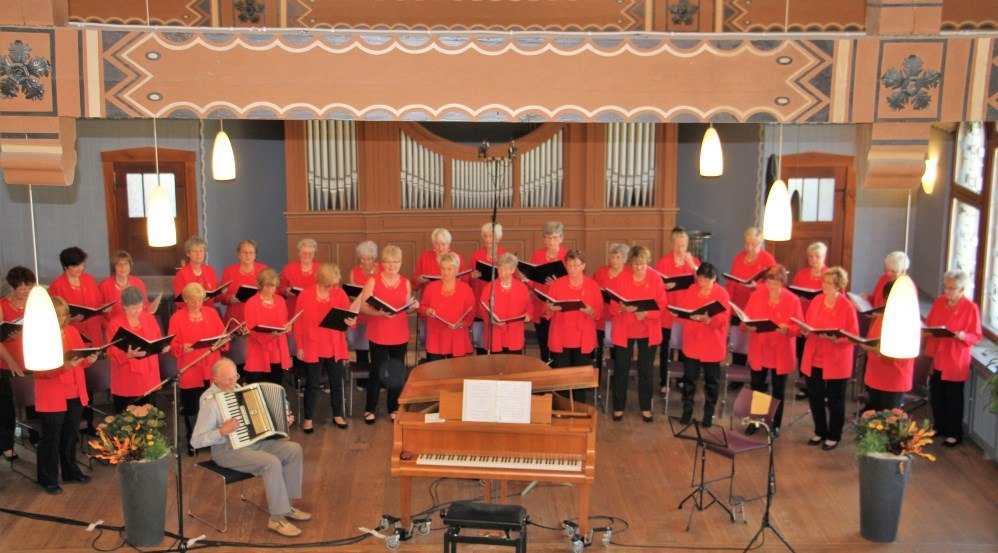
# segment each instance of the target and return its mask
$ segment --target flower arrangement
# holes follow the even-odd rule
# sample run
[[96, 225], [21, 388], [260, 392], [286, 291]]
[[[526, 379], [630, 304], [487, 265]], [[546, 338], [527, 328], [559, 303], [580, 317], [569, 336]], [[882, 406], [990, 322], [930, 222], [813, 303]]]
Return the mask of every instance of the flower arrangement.
[[97, 428], [97, 439], [88, 441], [94, 453], [89, 456], [109, 462], [113, 465], [128, 462], [159, 459], [169, 452], [170, 447], [164, 434], [165, 425], [163, 412], [152, 405], [147, 404], [140, 406], [130, 405], [123, 411], [113, 416], [108, 416]]
[[927, 419], [920, 426], [902, 410], [896, 408], [891, 410], [876, 411], [870, 410], [863, 413], [857, 426], [857, 456], [884, 453], [902, 456], [918, 455], [935, 462], [935, 456], [923, 451], [923, 447], [932, 442], [931, 436], [936, 432], [930, 429]]

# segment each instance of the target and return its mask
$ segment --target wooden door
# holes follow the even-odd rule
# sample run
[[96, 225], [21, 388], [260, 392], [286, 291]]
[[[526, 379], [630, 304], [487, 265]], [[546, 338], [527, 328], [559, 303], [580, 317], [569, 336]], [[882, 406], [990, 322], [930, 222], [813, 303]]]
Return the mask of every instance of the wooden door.
[[851, 272], [852, 236], [855, 195], [853, 158], [849, 156], [809, 153], [783, 156], [781, 167], [781, 176], [790, 188], [793, 213], [792, 240], [785, 242], [768, 242], [767, 249], [790, 271], [791, 277], [798, 270], [807, 266], [806, 249], [812, 242], [822, 241], [829, 247], [825, 263], [829, 266], [841, 265]]
[[173, 247], [153, 248], [148, 245], [145, 214], [144, 210], [148, 194], [157, 182], [153, 148], [137, 148], [102, 153], [105, 177], [105, 190], [110, 254], [120, 249], [129, 252], [133, 259], [133, 275], [172, 275], [184, 257], [183, 244], [188, 238], [196, 233], [195, 152], [159, 149], [159, 182], [175, 200], [176, 210], [177, 244]]

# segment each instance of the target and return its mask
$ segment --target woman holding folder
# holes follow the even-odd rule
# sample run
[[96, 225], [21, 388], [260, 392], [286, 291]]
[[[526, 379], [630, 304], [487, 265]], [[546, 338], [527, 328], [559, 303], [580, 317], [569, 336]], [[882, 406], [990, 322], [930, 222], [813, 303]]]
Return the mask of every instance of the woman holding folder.
[[[147, 289], [142, 280], [132, 275], [133, 261], [129, 253], [125, 251], [117, 251], [111, 257], [111, 276], [101, 282], [98, 286], [101, 298], [100, 305], [104, 305], [114, 302], [108, 311], [104, 313], [105, 327], [113, 320], [125, 312], [119, 300], [123, 291], [130, 286], [138, 287], [142, 294], [144, 308], [150, 313], [155, 313], [158, 309], [161, 297], [150, 303], [147, 299]], [[109, 338], [112, 334], [106, 333]]]
[[[19, 458], [13, 448], [16, 422], [16, 416], [11, 378], [25, 377], [21, 332], [17, 331], [1, 344], [10, 356], [5, 362], [0, 359], [0, 451], [4, 460], [15, 460]], [[8, 296], [0, 299], [0, 321], [13, 322], [23, 318], [28, 295], [36, 283], [35, 275], [31, 270], [21, 266], [14, 266], [6, 273], [6, 280], [12, 291]], [[38, 438], [37, 432], [30, 430], [29, 439], [30, 443], [37, 443]], [[28, 418], [32, 418], [31, 408], [27, 406]]]
[[[308, 435], [314, 431], [313, 419], [321, 374], [327, 374], [330, 387], [330, 398], [335, 425], [341, 429], [347, 429], [347, 424], [344, 418], [343, 385], [346, 366], [349, 362], [349, 353], [345, 331], [324, 327], [321, 323], [333, 308], [350, 309], [350, 301], [341, 287], [341, 274], [337, 264], [323, 263], [316, 271], [316, 284], [303, 290], [298, 297], [297, 305], [302, 314], [295, 322], [293, 330], [296, 347], [296, 359], [307, 364], [302, 429]], [[353, 327], [356, 323], [356, 317], [346, 318], [346, 326]]]
[[[814, 446], [821, 445], [824, 450], [833, 450], [840, 441], [844, 422], [846, 385], [852, 373], [854, 348], [853, 343], [845, 337], [811, 332], [804, 328], [807, 337], [801, 363], [801, 372], [807, 376], [807, 388], [809, 404], [815, 429], [814, 434], [807, 443]], [[845, 292], [849, 280], [847, 272], [842, 267], [832, 267], [825, 272], [822, 283], [822, 294], [813, 300], [807, 312], [805, 322], [812, 329], [842, 330], [854, 334], [858, 334], [858, 322], [856, 308], [846, 297]]]
[[447, 253], [441, 257], [439, 267], [441, 276], [440, 280], [431, 282], [424, 287], [420, 308], [420, 312], [427, 320], [426, 345], [427, 358], [431, 361], [467, 355], [473, 351], [469, 335], [469, 331], [476, 309], [476, 299], [470, 286], [456, 278], [460, 265], [460, 260], [455, 254]]
[[[111, 391], [115, 413], [119, 413], [158, 384], [160, 379], [158, 354], [150, 355], [140, 349], [136, 349], [129, 345], [125, 349], [115, 346], [106, 349], [111, 365]], [[158, 321], [144, 309], [146, 299], [143, 290], [135, 286], [129, 286], [122, 291], [120, 302], [123, 308], [122, 314], [113, 319], [108, 326], [108, 337], [114, 337], [119, 328], [123, 328], [148, 341], [153, 341], [163, 337]], [[162, 353], [170, 351], [168, 346]]]
[[[558, 221], [548, 221], [542, 226], [543, 240], [544, 246], [536, 251], [531, 258], [530, 263], [537, 265], [558, 261], [564, 261], [568, 252], [562, 245], [564, 238], [564, 225]], [[549, 348], [550, 341], [549, 337], [551, 321], [544, 302], [535, 296], [533, 299], [534, 311], [532, 318], [534, 322], [541, 360], [547, 363], [552, 361], [552, 352]], [[548, 281], [541, 283], [523, 279], [524, 283], [532, 290], [537, 290], [543, 293], [548, 293], [550, 285], [555, 281], [549, 277]]]
[[[775, 323], [776, 329], [761, 329], [755, 325], [742, 322], [739, 328], [749, 334], [748, 363], [751, 370], [751, 389], [765, 393], [771, 388], [771, 395], [780, 401], [770, 431], [775, 438], [779, 435], [782, 420], [786, 383], [789, 375], [794, 371], [796, 364], [797, 337], [800, 333], [800, 328], [792, 319], [802, 320], [804, 316], [800, 299], [785, 287], [788, 273], [782, 265], [777, 264], [769, 268], [764, 277], [764, 286], [752, 294], [743, 313], [750, 319]], [[747, 433], [754, 433], [757, 427], [751, 426]]]
[[711, 427], [718, 397], [720, 374], [720, 365], [727, 353], [727, 336], [730, 318], [730, 303], [728, 292], [720, 286], [716, 286], [717, 272], [714, 266], [708, 262], [700, 265], [696, 272], [696, 284], [687, 289], [679, 298], [678, 307], [694, 311], [715, 303], [719, 306], [714, 314], [704, 313], [690, 315], [688, 319], [681, 319], [683, 326], [683, 337], [682, 348], [684, 372], [682, 394], [683, 409], [681, 419], [681, 424], [689, 424], [692, 419], [697, 385], [702, 370], [704, 377], [704, 411], [701, 426]]
[[[49, 285], [49, 294], [53, 296], [59, 296], [69, 304], [90, 308], [96, 308], [101, 306], [101, 296], [96, 281], [93, 276], [85, 272], [88, 254], [81, 249], [74, 246], [60, 251], [59, 258], [64, 272]], [[95, 347], [103, 345], [103, 317], [95, 315], [88, 317], [81, 315], [72, 315], [69, 320], [70, 324], [80, 333], [84, 341], [88, 341]]]
[[[205, 240], [197, 236], [193, 236], [186, 241], [184, 246], [187, 257], [187, 262], [176, 274], [174, 278], [173, 287], [175, 297], [180, 297], [187, 284], [194, 282], [200, 284], [206, 293], [214, 290], [218, 287], [219, 283], [216, 271], [205, 263], [208, 249], [208, 245]], [[210, 308], [214, 308], [216, 299], [204, 297], [204, 305]]]
[[[468, 282], [472, 289], [475, 298], [481, 298], [484, 289], [493, 281], [493, 276], [478, 270], [478, 262], [489, 265], [496, 266], [498, 257], [507, 252], [497, 244], [503, 236], [502, 224], [489, 222], [482, 225], [481, 230], [481, 239], [482, 247], [472, 253], [469, 260], [469, 267], [472, 271]], [[476, 309], [475, 319], [472, 329], [473, 340], [477, 353], [484, 354], [490, 347], [486, 337], [485, 327], [488, 321], [488, 313], [480, 312]], [[493, 247], [495, 251], [495, 258], [493, 258]]]
[[[568, 274], [554, 281], [548, 289], [548, 294], [556, 303], [567, 302], [575, 303], [578, 308], [566, 308], [550, 302], [542, 302], [544, 315], [550, 319], [548, 343], [552, 357], [552, 367], [559, 368], [592, 365], [594, 351], [596, 347], [596, 321], [600, 319], [604, 310], [604, 303], [601, 290], [596, 281], [584, 274], [586, 265], [583, 252], [576, 250], [569, 250], [565, 256], [564, 261]], [[585, 395], [579, 390], [572, 394], [576, 399], [583, 400]]]
[[[700, 264], [700, 260], [688, 251], [689, 241], [689, 235], [683, 227], [674, 227], [671, 232], [671, 243], [672, 251], [659, 259], [654, 268], [662, 277], [676, 277], [687, 276], [694, 278], [696, 270]], [[662, 312], [661, 321], [663, 335], [660, 353], [660, 390], [663, 394], [668, 392], [668, 364], [671, 359], [670, 349], [672, 327], [676, 322], [671, 312], [666, 310]], [[684, 291], [692, 285], [680, 286], [673, 282], [668, 282], [664, 284], [667, 295], [667, 301], [673, 304], [677, 302]]]
[[[284, 298], [276, 294], [279, 278], [277, 272], [269, 268], [261, 271], [256, 278], [258, 292], [245, 303], [245, 323], [248, 330], [246, 362], [244, 368], [247, 383], [262, 382], [270, 382], [282, 385], [285, 371], [292, 365], [287, 336], [291, 329], [289, 325], [289, 316]], [[258, 327], [266, 327], [280, 330], [265, 330]]]
[[[624, 243], [615, 243], [610, 246], [607, 265], [602, 266], [595, 271], [592, 277], [602, 289], [616, 289], [615, 281], [627, 272], [627, 258], [630, 248]], [[609, 309], [604, 309], [602, 316], [596, 321], [597, 337], [597, 346], [595, 352], [596, 365], [602, 373], [604, 353], [604, 347], [607, 332], [612, 332], [612, 318]]]
[[225, 268], [222, 275], [222, 282], [229, 282], [225, 290], [219, 297], [220, 302], [226, 306], [225, 319], [226, 324], [233, 320], [240, 323], [245, 322], [245, 302], [247, 298], [241, 300], [238, 296], [241, 286], [256, 287], [257, 274], [268, 267], [264, 264], [256, 262], [257, 250], [257, 243], [249, 238], [239, 242], [237, 249], [238, 262]]
[[[205, 291], [200, 284], [193, 282], [186, 285], [181, 293], [186, 307], [176, 311], [171, 317], [168, 328], [168, 334], [173, 336], [170, 346], [170, 353], [176, 357], [179, 369], [188, 369], [179, 376], [180, 400], [189, 444], [200, 405], [200, 397], [212, 382], [211, 366], [222, 357], [218, 349], [201, 359], [210, 346], [225, 335], [225, 328], [218, 313], [213, 309], [204, 309]], [[193, 456], [194, 451], [188, 444], [188, 453]], [[219, 350], [227, 350], [229, 346], [227, 342]]]
[[613, 421], [621, 421], [626, 404], [626, 393], [633, 352], [637, 349], [638, 397], [642, 420], [648, 423], [653, 421], [651, 408], [654, 360], [657, 346], [662, 343], [661, 315], [668, 302], [661, 277], [647, 269], [652, 256], [649, 250], [641, 245], [631, 248], [628, 257], [629, 270], [613, 283], [612, 291], [625, 299], [640, 300], [654, 300], [657, 309], [643, 309], [633, 305], [624, 305], [616, 300], [611, 301], [609, 310], [613, 318], [612, 331], [614, 369], [613, 380]]
[[[495, 353], [523, 354], [525, 346], [525, 324], [531, 321], [531, 312], [532, 308], [529, 291], [525, 284], [513, 278], [518, 261], [515, 255], [510, 253], [500, 254], [495, 263], [499, 278], [485, 284], [479, 296], [480, 317], [486, 322], [484, 337], [486, 348]], [[522, 316], [522, 320], [501, 321]], [[490, 316], [489, 308], [493, 309]]]
[[285, 299], [289, 313], [297, 313], [296, 302], [297, 294], [306, 288], [315, 284], [315, 264], [314, 260], [317, 248], [317, 242], [311, 238], [303, 238], [297, 244], [298, 261], [289, 263], [283, 268], [280, 274], [280, 281], [279, 292]]

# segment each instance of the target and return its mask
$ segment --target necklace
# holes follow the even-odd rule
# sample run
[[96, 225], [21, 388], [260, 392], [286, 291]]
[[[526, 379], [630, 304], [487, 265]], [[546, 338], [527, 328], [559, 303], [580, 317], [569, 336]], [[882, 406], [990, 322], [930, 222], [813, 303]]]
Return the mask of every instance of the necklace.
[[394, 282], [389, 283], [388, 279], [388, 275], [382, 273], [382, 282], [386, 287], [390, 289], [394, 289], [398, 287], [398, 286], [401, 281], [400, 275], [395, 275]]

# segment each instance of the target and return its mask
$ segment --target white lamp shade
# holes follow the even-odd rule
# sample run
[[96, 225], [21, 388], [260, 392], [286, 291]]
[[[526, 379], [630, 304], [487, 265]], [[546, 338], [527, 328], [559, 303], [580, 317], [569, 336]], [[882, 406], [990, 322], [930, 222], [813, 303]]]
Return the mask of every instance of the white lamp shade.
[[162, 186], [156, 186], [151, 193], [149, 205], [147, 207], [147, 224], [148, 242], [151, 247], [165, 247], [174, 246], [177, 242], [175, 221], [172, 207], [167, 194]]
[[214, 180], [219, 181], [234, 180], [236, 177], [236, 171], [233, 148], [229, 139], [224, 130], [220, 130], [215, 138], [212, 154], [212, 175]]
[[30, 292], [25, 307], [22, 335], [22, 340], [25, 368], [32, 371], [47, 371], [62, 367], [64, 363], [61, 332], [55, 308], [49, 295], [43, 286], [34, 286]]
[[919, 354], [921, 338], [921, 320], [916, 288], [911, 278], [906, 275], [901, 275], [894, 283], [887, 299], [882, 326], [882, 333], [880, 343], [880, 353], [885, 356], [900, 359], [916, 358]]
[[711, 126], [705, 132], [702, 142], [700, 154], [700, 175], [706, 177], [715, 177], [723, 175], [723, 152], [719, 136], [716, 130]]
[[938, 162], [934, 159], [926, 159], [924, 172], [921, 178], [921, 186], [926, 195], [931, 195], [934, 189], [937, 178], [938, 168]]
[[763, 239], [771, 241], [787, 241], [791, 239], [792, 225], [792, 212], [789, 192], [784, 181], [779, 178], [771, 188], [765, 206], [763, 224]]

